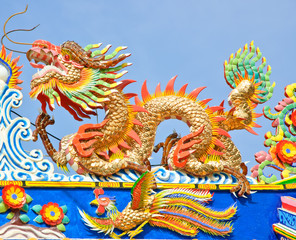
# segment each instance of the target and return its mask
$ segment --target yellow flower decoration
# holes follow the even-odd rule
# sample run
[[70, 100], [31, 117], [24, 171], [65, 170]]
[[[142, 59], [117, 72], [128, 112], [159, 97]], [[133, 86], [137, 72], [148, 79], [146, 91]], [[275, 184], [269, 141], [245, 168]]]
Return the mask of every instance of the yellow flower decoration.
[[41, 215], [44, 222], [49, 225], [54, 226], [55, 226], [61, 223], [64, 217], [64, 214], [62, 208], [56, 203], [49, 202], [48, 204], [43, 205], [42, 210], [41, 208], [40, 215]]
[[286, 163], [291, 164], [295, 162], [296, 162], [296, 144], [293, 142], [286, 140], [281, 140], [276, 146], [276, 153], [278, 157], [279, 157], [281, 161]]
[[5, 186], [3, 190], [2, 191], [2, 196], [3, 202], [11, 208], [15, 209], [22, 208], [26, 202], [26, 194], [24, 190], [24, 189], [17, 185], [10, 184], [10, 185]]

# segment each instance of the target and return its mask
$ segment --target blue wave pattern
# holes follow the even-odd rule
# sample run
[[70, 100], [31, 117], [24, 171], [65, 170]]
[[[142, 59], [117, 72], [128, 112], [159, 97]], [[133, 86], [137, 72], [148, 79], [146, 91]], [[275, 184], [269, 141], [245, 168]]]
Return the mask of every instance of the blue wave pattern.
[[82, 181], [84, 177], [82, 176], [71, 176], [69, 177], [62, 174], [54, 173], [54, 167], [51, 162], [43, 158], [43, 154], [41, 150], [37, 150], [35, 149], [29, 152], [25, 151], [22, 146], [23, 141], [32, 141], [32, 132], [30, 128], [30, 122], [27, 118], [19, 117], [12, 119], [11, 114], [12, 108], [17, 108], [21, 107], [23, 95], [19, 90], [9, 88], [7, 84], [0, 80], [0, 180], [11, 180], [34, 181]]
[[[233, 184], [237, 183], [237, 179], [230, 175], [223, 173], [215, 173], [209, 176], [199, 178], [179, 171], [169, 171], [162, 167], [156, 167], [151, 170], [155, 172], [156, 182], [159, 183], [171, 183], [194, 184]], [[133, 170], [122, 170], [117, 173], [107, 177], [103, 177], [89, 176], [93, 181], [107, 182], [111, 181], [112, 182], [116, 181], [117, 182], [135, 182], [141, 175]], [[247, 176], [248, 181], [252, 184], [257, 184], [257, 182], [254, 178]]]

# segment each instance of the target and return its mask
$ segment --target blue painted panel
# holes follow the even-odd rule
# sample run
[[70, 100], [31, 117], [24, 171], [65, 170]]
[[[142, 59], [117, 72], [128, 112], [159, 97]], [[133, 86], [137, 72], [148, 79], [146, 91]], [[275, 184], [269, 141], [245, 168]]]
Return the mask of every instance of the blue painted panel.
[[293, 213], [281, 208], [278, 209], [280, 223], [281, 223], [286, 226], [295, 230], [296, 230], [296, 213]]
[[[289, 196], [296, 197], [296, 191], [261, 191], [254, 194], [245, 199], [243, 198], [237, 199], [227, 191], [218, 191], [214, 194], [212, 202], [208, 205], [218, 210], [223, 210], [236, 202], [238, 209], [237, 213], [233, 219], [234, 231], [227, 239], [258, 239], [256, 240], [277, 239], [271, 225], [279, 222], [277, 210], [281, 205], [280, 196]], [[57, 202], [60, 206], [67, 205], [68, 209], [67, 215], [70, 219], [70, 223], [66, 225], [66, 230], [65, 235], [70, 238], [105, 238], [103, 234], [99, 234], [89, 229], [82, 221], [77, 208], [79, 208], [92, 216], [97, 216], [95, 213], [96, 207], [89, 204], [94, 198], [93, 189], [48, 188], [44, 189], [34, 188], [26, 188], [25, 190], [33, 199], [29, 206], [31, 207], [38, 204], [42, 205], [51, 202]], [[136, 237], [140, 239], [147, 238], [153, 239], [157, 238], [174, 239], [187, 238], [169, 230], [155, 227], [153, 228], [147, 224], [144, 228], [143, 232]], [[116, 205], [119, 211], [122, 211], [130, 200], [130, 189], [104, 189], [106, 195], [116, 196], [117, 201]], [[211, 236], [200, 231], [196, 237], [197, 239], [220, 239], [220, 237]], [[45, 226], [45, 224], [40, 225], [32, 221], [37, 216], [31, 209], [27, 214], [31, 219], [29, 223], [38, 226]], [[9, 221], [5, 218], [6, 214], [0, 214], [0, 226]], [[121, 233], [116, 230], [115, 233]], [[107, 239], [110, 236], [105, 236]]]

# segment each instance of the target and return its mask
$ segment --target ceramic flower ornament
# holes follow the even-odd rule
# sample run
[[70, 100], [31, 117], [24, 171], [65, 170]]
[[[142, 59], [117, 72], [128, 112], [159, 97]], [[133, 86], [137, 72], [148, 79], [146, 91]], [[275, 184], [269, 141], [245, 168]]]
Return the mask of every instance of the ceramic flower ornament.
[[66, 230], [64, 224], [68, 224], [70, 220], [69, 219], [66, 215], [67, 211], [67, 209], [66, 205], [60, 207], [57, 203], [49, 202], [49, 203], [42, 205], [44, 206], [38, 205], [33, 206], [32, 210], [39, 215], [33, 220], [36, 222], [40, 224], [45, 222], [48, 225], [52, 227], [57, 227], [58, 230], [62, 231], [62, 232]]
[[64, 216], [63, 210], [61, 209], [57, 203], [54, 203], [50, 202], [50, 203], [43, 205], [42, 210], [41, 208], [40, 215], [41, 215], [44, 222], [49, 225], [53, 226], [57, 225], [61, 223]]
[[290, 164], [290, 165], [296, 162], [296, 143], [286, 140], [282, 140], [276, 145], [276, 149], [277, 155], [283, 163], [284, 162]]
[[2, 191], [2, 197], [4, 204], [5, 204], [11, 208], [15, 209], [22, 208], [26, 202], [26, 194], [23, 188], [22, 188], [17, 185], [9, 185], [5, 187], [4, 188]]
[[8, 219], [12, 219], [14, 216], [18, 217], [18, 215], [20, 219], [23, 223], [27, 223], [30, 219], [26, 214], [22, 214], [20, 215], [19, 211], [27, 212], [29, 208], [28, 205], [33, 199], [27, 194], [26, 194], [24, 189], [18, 185], [10, 184], [6, 186], [5, 186], [2, 191], [2, 196], [0, 199], [0, 213], [3, 213], [10, 209], [11, 210], [9, 214], [7, 216]]

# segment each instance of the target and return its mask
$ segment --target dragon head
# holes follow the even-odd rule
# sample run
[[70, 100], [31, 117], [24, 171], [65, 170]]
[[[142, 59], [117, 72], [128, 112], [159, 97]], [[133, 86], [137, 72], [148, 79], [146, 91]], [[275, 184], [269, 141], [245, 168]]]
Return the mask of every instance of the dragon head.
[[93, 52], [89, 49], [97, 48], [102, 44], [91, 44], [84, 48], [80, 47], [77, 43], [70, 41], [65, 42], [61, 46], [57, 46], [45, 40], [37, 40], [32, 45], [32, 47], [26, 54], [31, 66], [41, 70], [34, 74], [31, 81], [31, 87], [30, 98], [36, 98], [41, 102], [43, 111], [46, 112], [46, 105], [51, 111], [55, 109], [54, 102], [63, 107], [71, 113], [76, 120], [83, 120], [80, 118], [89, 118], [89, 114], [96, 115], [94, 109], [104, 107], [105, 102], [109, 101], [108, 95], [117, 91], [116, 87], [121, 83], [114, 81], [127, 72], [115, 73], [123, 68], [130, 65], [129, 63], [124, 63], [118, 66], [115, 66], [131, 54], [122, 54], [116, 58], [114, 58], [120, 50], [127, 48], [125, 47], [118, 47], [112, 54], [104, 55], [112, 45], [109, 45], [102, 50], [97, 50]]
[[89, 204], [98, 206], [96, 212], [98, 215], [102, 215], [105, 211], [105, 210], [109, 211], [113, 211], [112, 210], [117, 207], [115, 207], [116, 198], [114, 196], [112, 197], [104, 194], [104, 190], [102, 189], [95, 189], [93, 193], [94, 193], [96, 198]]

